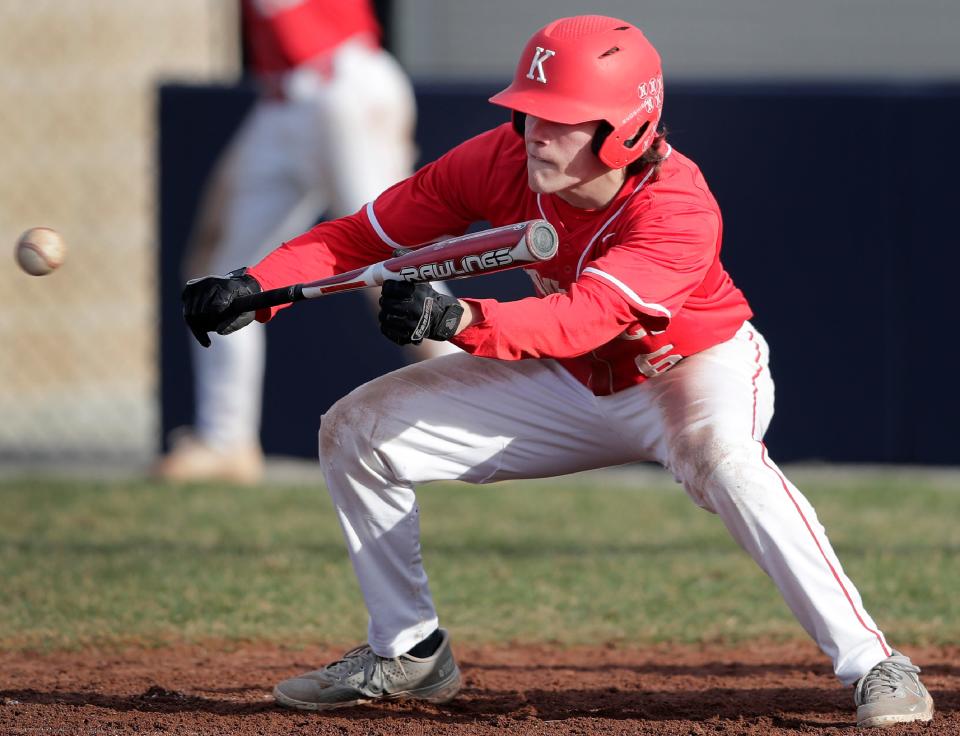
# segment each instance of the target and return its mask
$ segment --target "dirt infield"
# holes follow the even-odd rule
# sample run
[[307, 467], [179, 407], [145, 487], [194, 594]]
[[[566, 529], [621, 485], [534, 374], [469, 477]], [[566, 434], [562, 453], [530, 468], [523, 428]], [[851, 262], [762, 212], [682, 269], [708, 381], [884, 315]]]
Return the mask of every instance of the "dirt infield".
[[[338, 657], [342, 649], [287, 650], [271, 646], [224, 647], [212, 645], [124, 651], [107, 655], [90, 652], [44, 655], [0, 653], [0, 733], [5, 735], [66, 734], [335, 734], [339, 736], [457, 734], [759, 734], [864, 733], [853, 728], [852, 690], [836, 683], [823, 657], [810, 644], [753, 646], [740, 649], [671, 646], [647, 649], [617, 647], [557, 649], [544, 646], [454, 647], [466, 681], [460, 696], [447, 706], [402, 703], [354, 708], [323, 715], [283, 710], [274, 706], [268, 695], [274, 682]], [[933, 724], [887, 729], [884, 734], [960, 734], [960, 649], [910, 649], [909, 654], [924, 667], [924, 677], [939, 710]]]

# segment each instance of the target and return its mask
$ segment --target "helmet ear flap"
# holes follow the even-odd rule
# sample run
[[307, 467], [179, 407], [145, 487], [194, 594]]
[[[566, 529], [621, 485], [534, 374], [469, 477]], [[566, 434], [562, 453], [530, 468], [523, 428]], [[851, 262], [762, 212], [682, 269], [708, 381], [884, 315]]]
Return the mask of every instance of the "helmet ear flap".
[[635, 135], [624, 143], [624, 146], [629, 149], [634, 148], [650, 127], [650, 121], [645, 121], [638, 130]]
[[[624, 149], [631, 150], [640, 142], [651, 126], [650, 121], [645, 121], [633, 136], [618, 145], [616, 140], [610, 142], [611, 149], [601, 154], [603, 148], [609, 137], [615, 130], [613, 126], [605, 120], [600, 120], [591, 145], [593, 153], [612, 168], [618, 167], [609, 158], [617, 159], [621, 157]], [[620, 165], [625, 165], [637, 157], [633, 156]]]
[[609, 136], [614, 130], [613, 126], [605, 120], [600, 120], [594, 135], [591, 146], [591, 150], [595, 155], [599, 156], [601, 148]]
[[523, 137], [525, 127], [526, 113], [516, 111], [512, 111], [512, 125], [514, 130], [519, 136]]

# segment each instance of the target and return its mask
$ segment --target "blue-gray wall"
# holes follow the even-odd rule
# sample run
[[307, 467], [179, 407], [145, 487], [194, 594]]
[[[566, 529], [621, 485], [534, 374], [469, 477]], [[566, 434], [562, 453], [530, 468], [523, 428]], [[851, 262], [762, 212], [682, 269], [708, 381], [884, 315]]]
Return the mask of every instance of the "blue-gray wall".
[[692, 80], [849, 80], [915, 80], [960, 78], [960, 54], [956, 53], [960, 23], [960, 3], [952, 0], [676, 0], [643, 3], [637, 0], [491, 0], [392, 0], [392, 44], [405, 68], [415, 77], [448, 80], [505, 79], [512, 74], [521, 49], [534, 31], [556, 18], [593, 12], [620, 18], [640, 26], [662, 55], [667, 86]]
[[[954, 283], [960, 272], [960, 238], [957, 233], [960, 108], [960, 86], [910, 84], [844, 85], [675, 84], [669, 90], [664, 115], [673, 145], [699, 163], [725, 214], [724, 263], [753, 305], [757, 324], [772, 346], [772, 370], [777, 384], [777, 413], [767, 439], [773, 456], [782, 460], [815, 459], [850, 462], [959, 463], [954, 421], [960, 412], [960, 392], [953, 377], [960, 355], [955, 339]], [[332, 402], [358, 384], [403, 363], [399, 350], [382, 338], [361, 296], [349, 294], [300, 305], [271, 322], [263, 432], [264, 449], [273, 453], [314, 456], [320, 415]], [[163, 432], [190, 421], [192, 401], [186, 335], [179, 318], [180, 257], [202, 181], [217, 152], [250, 103], [249, 92], [236, 88], [165, 86], [160, 92], [161, 393]], [[504, 121], [504, 112], [484, 102], [497, 84], [420, 85], [418, 141], [424, 163], [469, 136]], [[462, 295], [514, 298], [530, 294], [525, 276], [514, 273], [457, 282], [453, 287]]]

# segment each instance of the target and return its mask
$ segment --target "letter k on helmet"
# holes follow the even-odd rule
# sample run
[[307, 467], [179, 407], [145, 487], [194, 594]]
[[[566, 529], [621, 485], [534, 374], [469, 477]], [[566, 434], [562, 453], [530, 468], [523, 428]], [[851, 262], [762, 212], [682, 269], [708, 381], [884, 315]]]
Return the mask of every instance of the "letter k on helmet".
[[[555, 51], [537, 46], [527, 74], [527, 79], [534, 79], [539, 82], [546, 83], [547, 79], [544, 71], [543, 64], [551, 57], [555, 55]], [[534, 70], [537, 70], [537, 76], [534, 78]]]

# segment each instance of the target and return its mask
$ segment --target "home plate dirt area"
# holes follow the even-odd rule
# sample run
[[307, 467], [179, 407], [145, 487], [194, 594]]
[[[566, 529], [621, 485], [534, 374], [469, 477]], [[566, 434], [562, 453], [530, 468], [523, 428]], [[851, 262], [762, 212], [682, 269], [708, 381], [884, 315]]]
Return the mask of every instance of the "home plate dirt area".
[[[833, 677], [826, 659], [809, 643], [750, 644], [741, 646], [567, 647], [544, 645], [457, 646], [454, 650], [464, 674], [464, 687], [457, 699], [443, 706], [404, 702], [358, 707], [319, 714], [285, 710], [274, 705], [269, 695], [274, 682], [334, 660], [349, 646], [292, 649], [270, 644], [209, 644], [173, 647], [56, 653], [0, 653], [0, 733], [7, 735], [64, 734], [257, 734], [415, 735], [438, 734], [656, 734], [660, 735], [866, 733], [856, 728], [851, 688], [842, 687]], [[937, 713], [932, 724], [910, 724], [883, 730], [883, 734], [960, 734], [960, 647], [904, 649], [923, 669], [923, 679], [936, 701]]]

